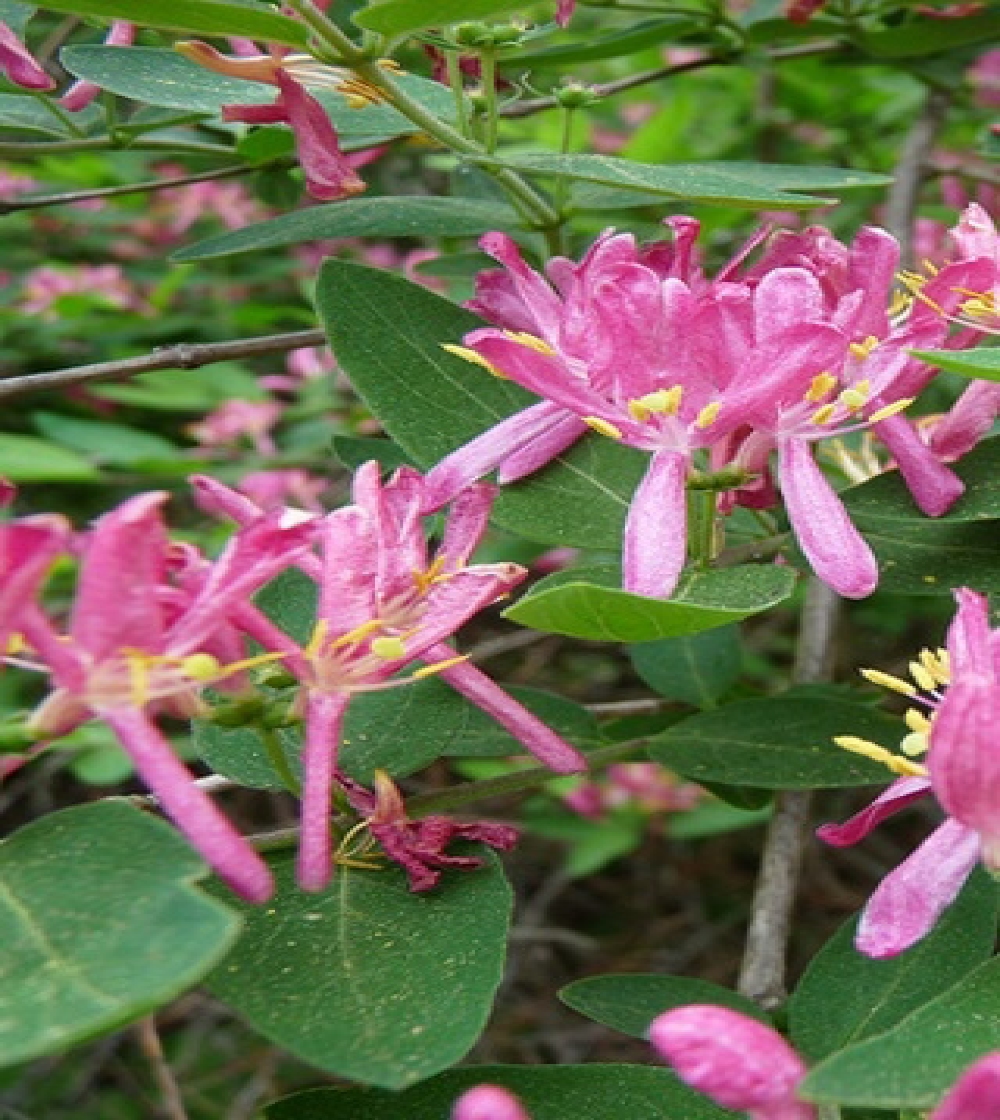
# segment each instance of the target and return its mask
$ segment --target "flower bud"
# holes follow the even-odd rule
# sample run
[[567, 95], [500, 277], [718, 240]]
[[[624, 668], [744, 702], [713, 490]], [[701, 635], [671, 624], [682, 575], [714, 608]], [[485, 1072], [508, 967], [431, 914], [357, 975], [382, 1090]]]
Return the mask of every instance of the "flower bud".
[[531, 1120], [513, 1094], [498, 1086], [483, 1084], [467, 1091], [456, 1101], [451, 1120]]

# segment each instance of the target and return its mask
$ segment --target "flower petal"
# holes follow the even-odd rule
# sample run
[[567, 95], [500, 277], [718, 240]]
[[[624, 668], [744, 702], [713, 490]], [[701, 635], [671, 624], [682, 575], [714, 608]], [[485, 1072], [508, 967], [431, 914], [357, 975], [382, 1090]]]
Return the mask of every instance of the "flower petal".
[[623, 544], [623, 589], [634, 594], [656, 597], [669, 597], [675, 587], [685, 562], [687, 544], [685, 487], [688, 463], [686, 454], [672, 451], [661, 451], [654, 455], [646, 474], [633, 495], [626, 521]]
[[1000, 1052], [993, 1052], [981, 1058], [966, 1069], [931, 1115], [930, 1120], [984, 1120], [989, 1117], [1000, 1116]]
[[331, 816], [332, 808], [331, 797], [337, 762], [343, 721], [350, 698], [345, 692], [324, 694], [313, 691], [308, 696], [305, 721], [306, 727], [302, 756], [303, 784], [300, 812], [301, 827], [296, 869], [297, 881], [304, 890], [319, 891], [325, 887], [332, 873]]
[[867, 807], [841, 824], [826, 824], [817, 829], [816, 835], [827, 844], [837, 847], [849, 846], [859, 842], [882, 822], [929, 793], [931, 786], [929, 779], [918, 777], [905, 777], [895, 781]]

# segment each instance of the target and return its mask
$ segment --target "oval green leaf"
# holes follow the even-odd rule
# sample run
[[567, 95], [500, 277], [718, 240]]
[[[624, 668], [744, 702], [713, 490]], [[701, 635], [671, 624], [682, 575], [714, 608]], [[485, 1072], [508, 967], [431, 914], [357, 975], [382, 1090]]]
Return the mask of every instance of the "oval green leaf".
[[340, 866], [332, 885], [320, 895], [301, 892], [294, 884], [293, 856], [281, 854], [271, 860], [279, 891], [267, 906], [244, 906], [246, 930], [227, 960], [208, 980], [209, 987], [261, 1033], [300, 1058], [338, 1076], [389, 1089], [402, 1089], [458, 1061], [476, 1041], [489, 1013], [502, 973], [512, 894], [496, 859], [487, 852], [482, 870], [449, 874], [435, 891], [416, 896], [407, 889], [404, 874], [393, 866], [371, 871]]
[[931, 1108], [967, 1067], [978, 1058], [1000, 1048], [1000, 957], [995, 957], [967, 974], [947, 991], [912, 1012], [893, 1029], [838, 1052], [819, 1065], [799, 1087], [800, 1094], [808, 1099], [861, 1107], [923, 1109]]
[[0, 1050], [4, 1066], [63, 1050], [83, 1040], [114, 1029], [157, 1008], [193, 985], [221, 959], [239, 932], [239, 919], [229, 908], [192, 885], [208, 873], [202, 861], [170, 826], [122, 800], [106, 800], [51, 814], [17, 832], [0, 847], [0, 933], [4, 946], [4, 964], [0, 992]]
[[936, 367], [971, 378], [995, 381], [1000, 381], [1000, 347], [982, 347], [968, 350], [910, 350], [912, 355]]
[[518, 224], [517, 216], [500, 205], [481, 201], [424, 196], [351, 199], [292, 212], [187, 246], [173, 254], [172, 260], [179, 262], [208, 259], [328, 238], [373, 236], [378, 237], [442, 237], [475, 236], [488, 230], [515, 228]]
[[777, 605], [792, 593], [796, 575], [784, 566], [747, 565], [695, 573], [685, 578], [672, 599], [647, 598], [619, 590], [617, 571], [608, 567], [578, 569], [545, 578], [530, 593], [504, 612], [504, 616], [522, 625], [549, 632], [590, 639], [629, 642], [643, 642], [691, 634], [731, 623]]
[[738, 680], [742, 663], [742, 652], [738, 628], [734, 626], [724, 626], [694, 634], [640, 644], [629, 650], [630, 661], [643, 681], [665, 698], [690, 704], [703, 709], [716, 707], [718, 699]]
[[562, 988], [558, 994], [561, 1001], [576, 1011], [599, 1023], [636, 1038], [645, 1038], [651, 1021], [665, 1011], [690, 1004], [711, 1004], [729, 1008], [766, 1023], [771, 1022], [766, 1013], [749, 999], [718, 985], [699, 979], [658, 974], [606, 974], [582, 979]]
[[791, 998], [788, 1008], [791, 1037], [797, 1049], [809, 1061], [818, 1062], [831, 1054], [893, 1028], [909, 1014], [942, 993], [991, 956], [997, 931], [998, 887], [983, 871], [977, 871], [928, 936], [904, 953], [891, 959], [876, 960], [859, 953], [854, 946], [857, 917], [848, 921], [814, 958]]
[[440, 27], [454, 22], [490, 18], [512, 10], [524, 7], [524, 0], [377, 0], [373, 4], [356, 13], [352, 18], [360, 27], [387, 35], [401, 35], [428, 27]]
[[567, 1116], [588, 1120], [708, 1120], [732, 1120], [733, 1113], [721, 1109], [679, 1082], [670, 1071], [649, 1066], [592, 1064], [580, 1066], [477, 1066], [451, 1071], [400, 1094], [374, 1090], [317, 1089], [297, 1094], [269, 1106], [265, 1112], [267, 1120], [444, 1120], [450, 1113], [456, 1098], [468, 1088], [485, 1083], [504, 1086], [517, 1095], [534, 1120], [567, 1120]]
[[92, 481], [100, 478], [100, 474], [91, 463], [76, 452], [38, 438], [11, 434], [0, 434], [0, 475], [16, 482], [67, 481]]
[[929, 519], [906, 522], [891, 522], [856, 514], [854, 520], [875, 553], [879, 566], [881, 591], [920, 595], [931, 594], [948, 594], [955, 587], [966, 586], [987, 594], [1000, 594], [1000, 567], [997, 563], [997, 544], [1000, 533], [997, 522], [993, 520], [977, 524], [960, 523]]
[[649, 756], [690, 779], [774, 789], [846, 787], [886, 782], [891, 776], [884, 766], [835, 746], [833, 738], [844, 734], [862, 737], [893, 748], [906, 732], [902, 721], [866, 706], [828, 696], [819, 704], [815, 697], [787, 695], [764, 699], [741, 701], [687, 718], [654, 738], [649, 745]]

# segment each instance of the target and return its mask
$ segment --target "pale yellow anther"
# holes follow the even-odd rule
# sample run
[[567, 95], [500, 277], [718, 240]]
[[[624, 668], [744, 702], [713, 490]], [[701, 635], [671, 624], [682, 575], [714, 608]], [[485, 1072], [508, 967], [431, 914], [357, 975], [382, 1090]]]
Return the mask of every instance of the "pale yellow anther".
[[309, 640], [303, 651], [306, 657], [313, 657], [317, 655], [325, 642], [329, 628], [328, 623], [321, 619], [317, 621]]
[[879, 345], [879, 341], [876, 336], [870, 335], [860, 342], [850, 343], [849, 348], [852, 355], [860, 359], [868, 357]]
[[939, 685], [946, 685], [950, 683], [950, 673], [942, 663], [937, 653], [924, 648], [919, 655], [919, 660]]
[[851, 412], [855, 412], [864, 407], [868, 400], [868, 396], [858, 388], [854, 387], [843, 390], [838, 399], [841, 404]]
[[710, 427], [716, 420], [721, 409], [721, 402], [714, 401], [702, 408], [698, 414], [695, 423], [696, 427], [703, 429]]
[[441, 672], [456, 665], [466, 662], [468, 659], [468, 655], [461, 655], [425, 666], [414, 671], [411, 675], [414, 679], [421, 679]]
[[926, 258], [921, 263], [924, 270], [932, 276], [936, 276], [940, 270], [933, 262]]
[[586, 416], [582, 418], [585, 423], [595, 431], [603, 435], [613, 439], [619, 440], [623, 438], [623, 432], [612, 423], [602, 418], [593, 416]]
[[888, 315], [892, 318], [896, 318], [911, 307], [914, 301], [912, 296], [902, 291], [896, 290], [893, 294], [888, 310]]
[[804, 397], [807, 402], [818, 403], [831, 393], [838, 383], [837, 378], [828, 372], [824, 372], [813, 377], [809, 388]]
[[487, 359], [474, 350], [462, 346], [451, 344], [442, 344], [442, 349], [466, 361], [484, 368], [493, 375], [501, 379], [506, 379], [506, 375]]
[[370, 98], [360, 94], [344, 93], [345, 100], [350, 108], [355, 109], [362, 109], [367, 107], [371, 102]]
[[13, 656], [23, 651], [26, 647], [26, 642], [24, 637], [19, 633], [12, 633], [7, 639], [4, 652], [8, 656]]
[[832, 403], [820, 407], [810, 418], [810, 423], [817, 426], [821, 426], [829, 423], [836, 410], [836, 405]]
[[446, 555], [438, 555], [425, 571], [415, 570], [412, 573], [414, 584], [420, 594], [425, 594], [434, 584], [449, 579], [450, 575], [442, 574], [447, 561]]
[[660, 410], [666, 415], [675, 415], [679, 410], [682, 403], [684, 391], [683, 386], [678, 384], [666, 390], [661, 390], [662, 396], [662, 407]]
[[901, 776], [923, 776], [926, 772], [924, 767], [892, 753], [880, 745], [859, 737], [851, 736], [840, 736], [834, 738], [834, 742], [841, 748], [868, 758], [884, 765], [891, 771]]
[[915, 398], [905, 398], [877, 410], [867, 418], [869, 423], [876, 423], [902, 412], [912, 404]]
[[189, 655], [181, 659], [180, 667], [187, 676], [199, 681], [211, 681], [220, 676], [222, 669], [220, 662], [213, 656], [203, 652]]
[[639, 399], [632, 399], [627, 402], [627, 409], [631, 417], [638, 423], [642, 424], [646, 422], [652, 414], [649, 408]]
[[927, 733], [915, 731], [904, 737], [900, 744], [900, 751], [909, 758], [919, 757], [927, 753], [929, 746], [929, 739]]
[[332, 644], [333, 649], [361, 642], [367, 638], [385, 627], [385, 621], [377, 618], [366, 622], [338, 637]]
[[860, 674], [867, 680], [872, 683], [910, 697], [917, 695], [918, 690], [910, 683], [900, 678], [877, 669], [861, 669]]
[[371, 640], [371, 651], [378, 657], [388, 661], [399, 659], [406, 656], [405, 644], [401, 638], [385, 636]]
[[934, 692], [937, 687], [937, 683], [929, 671], [921, 664], [917, 661], [911, 661], [909, 664], [909, 670], [911, 675], [921, 690], [928, 692]]
[[949, 652], [946, 648], [940, 647], [936, 650], [936, 654], [943, 671], [948, 675], [949, 682], [951, 678], [950, 667], [950, 656]]
[[506, 337], [515, 342], [546, 356], [555, 356], [556, 350], [543, 340], [527, 332], [503, 331]]
[[914, 708], [908, 708], [904, 716], [904, 720], [911, 731], [917, 733], [925, 734], [930, 730], [931, 722], [924, 713]]

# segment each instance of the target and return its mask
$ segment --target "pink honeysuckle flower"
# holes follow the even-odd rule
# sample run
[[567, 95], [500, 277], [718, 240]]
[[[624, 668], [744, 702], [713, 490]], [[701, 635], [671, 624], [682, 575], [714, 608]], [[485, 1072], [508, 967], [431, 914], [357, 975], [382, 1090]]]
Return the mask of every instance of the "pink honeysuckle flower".
[[530, 1120], [529, 1116], [515, 1096], [506, 1089], [495, 1085], [483, 1084], [466, 1091], [456, 1100], [451, 1115], [451, 1120]]
[[995, 1051], [982, 1057], [966, 1069], [931, 1115], [930, 1120], [987, 1120], [991, 1117], [1000, 1116], [1000, 1052]]
[[994, 48], [984, 52], [966, 72], [966, 78], [975, 91], [975, 98], [980, 105], [990, 108], [1000, 107], [1000, 48]]
[[275, 400], [257, 401], [232, 399], [225, 402], [198, 422], [188, 426], [187, 431], [203, 447], [223, 447], [235, 445], [244, 437], [249, 440], [259, 455], [265, 456], [274, 455], [277, 449], [269, 432], [279, 420], [285, 408], [283, 404]]
[[[56, 515], [38, 515], [0, 524], [0, 653], [17, 653], [21, 646], [19, 631], [22, 617], [33, 605], [55, 558], [67, 550], [70, 534], [68, 522]], [[12, 490], [11, 483], [3, 482]]]
[[[865, 907], [855, 940], [859, 950], [873, 957], [895, 956], [924, 937], [955, 898], [977, 862], [992, 870], [1000, 867], [1000, 771], [996, 759], [994, 727], [1000, 715], [1000, 631], [990, 633], [987, 600], [973, 591], [956, 590], [958, 609], [949, 630], [947, 650], [923, 651], [910, 667], [914, 683], [874, 670], [863, 670], [866, 678], [907, 696], [930, 712], [930, 718], [914, 707], [905, 716], [910, 733], [902, 742], [902, 756], [851, 735], [838, 738], [839, 745], [882, 762], [901, 777], [867, 808], [842, 825], [826, 825], [817, 831], [821, 839], [836, 846], [852, 845], [862, 839], [883, 820], [929, 792], [934, 794], [949, 816], [902, 864], [884, 878]], [[927, 765], [914, 760], [927, 751]]]
[[27, 313], [41, 315], [46, 318], [57, 318], [57, 312], [52, 306], [60, 297], [78, 294], [87, 296], [110, 307], [143, 311], [143, 302], [119, 265], [83, 265], [62, 269], [58, 269], [45, 265], [31, 270], [24, 278], [20, 308]]
[[[217, 73], [278, 86], [278, 99], [271, 105], [230, 105], [223, 108], [223, 119], [253, 124], [288, 123], [294, 133], [300, 162], [306, 177], [307, 188], [313, 197], [325, 201], [347, 197], [365, 190], [367, 185], [355, 172], [357, 161], [341, 152], [336, 131], [322, 106], [308, 91], [307, 87], [329, 89], [342, 93], [353, 106], [361, 106], [378, 101], [382, 98], [378, 90], [354, 76], [350, 71], [320, 63], [311, 56], [273, 53], [229, 58], [204, 42], [192, 41], [177, 44], [177, 49], [192, 61]], [[383, 60], [386, 68], [396, 68], [390, 60]]]
[[329, 480], [315, 476], [298, 467], [254, 472], [243, 477], [237, 486], [239, 490], [264, 510], [283, 508], [293, 506], [318, 514], [322, 512], [318, 497], [329, 486]]
[[724, 1108], [743, 1111], [753, 1120], [817, 1120], [816, 1107], [796, 1097], [797, 1088], [807, 1071], [806, 1064], [773, 1028], [738, 1012], [720, 1006], [694, 1004], [668, 1011], [653, 1020], [648, 1033], [649, 1041], [683, 1081]]
[[474, 870], [482, 866], [482, 860], [477, 857], [449, 855], [445, 850], [453, 840], [462, 839], [481, 842], [497, 850], [508, 850], [515, 845], [519, 835], [515, 828], [493, 822], [459, 822], [438, 814], [414, 820], [408, 818], [402, 795], [385, 771], [376, 770], [374, 793], [340, 774], [338, 780], [353, 808], [362, 816], [365, 826], [389, 859], [401, 866], [406, 873], [411, 891], [418, 893], [432, 889], [438, 884], [443, 869]]
[[136, 496], [98, 520], [83, 541], [79, 582], [67, 634], [60, 634], [44, 612], [33, 604], [19, 620], [26, 643], [49, 673], [55, 688], [30, 717], [29, 727], [46, 739], [63, 735], [94, 716], [110, 725], [162, 807], [220, 876], [245, 898], [260, 902], [272, 892], [271, 876], [265, 864], [195, 783], [154, 720], [162, 711], [187, 719], [201, 711], [200, 691], [259, 659], [222, 664], [209, 651], [217, 631], [234, 609], [311, 546], [313, 531], [307, 524], [283, 529], [273, 515], [236, 534], [202, 579], [199, 591], [191, 596], [169, 584], [170, 546], [159, 511], [167, 494], [156, 492]]
[[[286, 665], [304, 686], [298, 702], [304, 721], [302, 824], [297, 877], [304, 888], [319, 891], [327, 882], [332, 871], [330, 817], [332, 786], [339, 781], [337, 758], [344, 716], [353, 694], [399, 686], [433, 672], [498, 721], [544, 763], [562, 774], [586, 768], [585, 758], [481, 672], [458, 655], [446, 640], [474, 614], [507, 594], [527, 573], [516, 564], [469, 564], [485, 528], [495, 488], [482, 484], [468, 488], [453, 503], [438, 553], [429, 557], [421, 516], [424, 480], [413, 468], [401, 468], [387, 484], [380, 480], [378, 463], [368, 462], [355, 473], [352, 504], [331, 512], [317, 527], [322, 557], [300, 557], [299, 566], [319, 587], [318, 617], [312, 638], [301, 648], [251, 605], [241, 607], [235, 622], [265, 648], [284, 654]], [[201, 504], [249, 526], [262, 515], [258, 506], [211, 479], [196, 479]], [[405, 679], [396, 675], [416, 659], [426, 665]]]
[[41, 91], [48, 91], [54, 88], [56, 84], [35, 59], [22, 41], [6, 23], [0, 22], [0, 72], [4, 73], [11, 82], [26, 89]]
[[819, 10], [825, 5], [826, 0], [788, 0], [785, 7], [785, 16], [793, 23], [805, 23]]
[[556, 13], [556, 21], [560, 27], [564, 27], [568, 25], [574, 13], [576, 5], [576, 0], [557, 0]]
[[[80, 111], [88, 106], [103, 92], [101, 87], [90, 81], [79, 79], [60, 97], [59, 102], [64, 108], [72, 112]], [[116, 20], [112, 24], [103, 44], [107, 46], [129, 46], [134, 43], [136, 32], [136, 25], [129, 21]]]

